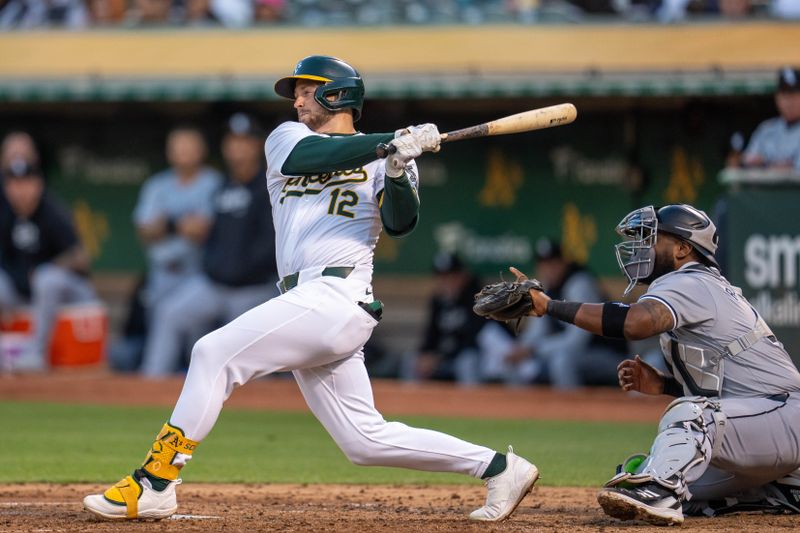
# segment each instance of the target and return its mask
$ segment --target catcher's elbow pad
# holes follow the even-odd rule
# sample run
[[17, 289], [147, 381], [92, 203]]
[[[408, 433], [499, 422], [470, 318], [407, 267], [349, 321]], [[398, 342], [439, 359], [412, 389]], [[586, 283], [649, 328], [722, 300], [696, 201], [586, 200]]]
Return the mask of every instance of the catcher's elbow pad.
[[629, 305], [616, 302], [607, 302], [603, 305], [602, 314], [602, 332], [603, 336], [613, 338], [625, 338], [624, 329], [625, 320], [630, 309]]

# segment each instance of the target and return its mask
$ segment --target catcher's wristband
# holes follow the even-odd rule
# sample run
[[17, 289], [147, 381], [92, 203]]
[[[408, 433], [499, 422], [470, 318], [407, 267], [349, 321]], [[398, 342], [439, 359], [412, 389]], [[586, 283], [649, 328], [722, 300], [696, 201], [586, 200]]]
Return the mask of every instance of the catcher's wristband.
[[574, 324], [576, 315], [582, 303], [578, 302], [568, 302], [564, 301], [550, 300], [547, 305], [546, 314], [547, 314], [561, 321]]

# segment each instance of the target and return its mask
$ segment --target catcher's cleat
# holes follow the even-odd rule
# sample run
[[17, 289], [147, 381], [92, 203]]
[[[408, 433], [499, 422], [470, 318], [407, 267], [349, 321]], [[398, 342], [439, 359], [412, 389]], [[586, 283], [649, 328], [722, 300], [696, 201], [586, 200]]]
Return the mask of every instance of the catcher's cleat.
[[101, 494], [95, 494], [86, 496], [83, 501], [86, 510], [101, 518], [112, 520], [157, 519], [167, 518], [176, 512], [177, 506], [175, 487], [181, 483], [180, 479], [169, 482], [165, 489], [160, 491], [153, 489], [148, 478], [144, 477], [137, 479], [133, 476], [127, 476]]
[[756, 488], [726, 496], [722, 499], [712, 500], [693, 500], [683, 503], [683, 514], [689, 516], [703, 516], [708, 517], [747, 512], [760, 512], [766, 514], [800, 514], [800, 472], [796, 471], [784, 477]]
[[600, 491], [597, 497], [598, 502], [607, 515], [622, 520], [630, 520], [639, 519], [655, 525], [678, 525], [683, 523], [684, 519], [681, 502], [674, 492], [655, 482], [649, 482], [628, 488], [616, 487], [605, 488]]
[[485, 483], [488, 490], [484, 506], [470, 513], [470, 519], [482, 521], [501, 521], [509, 517], [527, 494], [531, 492], [533, 487], [539, 476], [538, 470], [533, 464], [513, 453], [513, 448], [509, 446], [506, 458], [507, 464], [506, 468], [502, 473], [487, 479]]
[[800, 469], [782, 478], [767, 484], [768, 500], [769, 501], [778, 505], [786, 512], [794, 514], [800, 514]]

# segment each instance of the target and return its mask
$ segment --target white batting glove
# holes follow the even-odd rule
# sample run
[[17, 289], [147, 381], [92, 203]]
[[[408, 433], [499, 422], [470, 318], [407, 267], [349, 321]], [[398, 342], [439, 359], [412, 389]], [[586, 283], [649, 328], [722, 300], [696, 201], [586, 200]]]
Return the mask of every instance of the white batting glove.
[[402, 176], [408, 163], [423, 153], [423, 150], [416, 135], [406, 134], [398, 137], [389, 142], [389, 145], [395, 147], [396, 151], [387, 157], [385, 163], [385, 172], [388, 177], [393, 178], [398, 178]]
[[430, 123], [415, 125], [395, 131], [395, 138], [408, 134], [416, 136], [424, 152], [438, 152], [440, 148], [441, 137], [437, 125]]

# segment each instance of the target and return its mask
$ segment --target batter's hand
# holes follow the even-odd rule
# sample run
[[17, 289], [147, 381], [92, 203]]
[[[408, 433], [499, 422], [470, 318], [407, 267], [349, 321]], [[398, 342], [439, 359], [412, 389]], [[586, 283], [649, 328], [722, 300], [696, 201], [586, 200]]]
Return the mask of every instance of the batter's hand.
[[395, 138], [405, 135], [414, 135], [419, 142], [421, 147], [424, 152], [438, 152], [440, 149], [441, 137], [437, 125], [430, 123], [416, 125], [395, 131]]
[[389, 144], [395, 147], [396, 151], [388, 156], [385, 161], [385, 174], [391, 178], [398, 178], [403, 175], [405, 168], [410, 161], [422, 154], [423, 150], [416, 136], [412, 134], [406, 134], [393, 139]]
[[[540, 290], [531, 289], [530, 292], [532, 303], [532, 307], [528, 315], [539, 317], [546, 315], [547, 304], [550, 300], [550, 297]], [[516, 276], [516, 281], [519, 282], [529, 279], [526, 275], [513, 266], [508, 269]]]
[[644, 394], [653, 395], [658, 395], [663, 393], [664, 385], [664, 377], [659, 371], [642, 360], [637, 354], [633, 360], [628, 359], [621, 362], [617, 367], [619, 384], [624, 391], [636, 391]]

